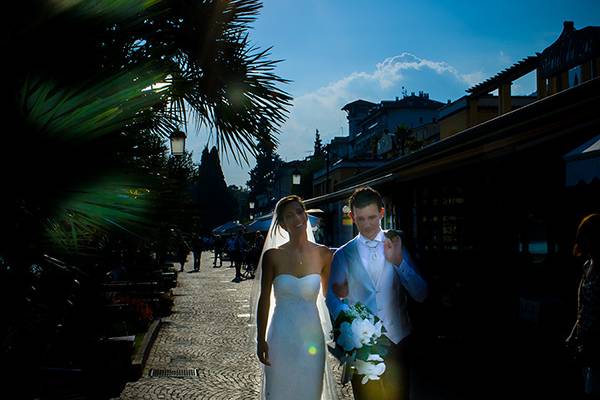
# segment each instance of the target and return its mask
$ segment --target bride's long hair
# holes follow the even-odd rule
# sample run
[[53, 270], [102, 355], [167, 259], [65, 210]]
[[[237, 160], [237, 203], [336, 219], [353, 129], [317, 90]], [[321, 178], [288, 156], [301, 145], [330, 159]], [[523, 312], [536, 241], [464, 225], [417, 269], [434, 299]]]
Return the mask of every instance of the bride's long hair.
[[[283, 216], [286, 206], [292, 203], [298, 203], [302, 208], [306, 215], [306, 208], [300, 196], [294, 195], [288, 195], [279, 200], [277, 204], [273, 213], [274, 220], [272, 221], [272, 225], [274, 224], [275, 228], [269, 231], [269, 233], [275, 235], [278, 231], [285, 230], [281, 225], [283, 221], [284, 216]], [[286, 231], [286, 235], [288, 236], [287, 240], [289, 240], [289, 236]], [[307, 219], [307, 224], [310, 224], [308, 220]], [[283, 241], [280, 245], [284, 243]]]
[[[250, 329], [249, 338], [249, 343], [253, 353], [256, 353], [257, 343], [257, 315], [258, 301], [260, 296], [262, 273], [262, 262], [265, 252], [270, 249], [279, 247], [290, 240], [289, 236], [286, 230], [281, 227], [283, 216], [283, 212], [286, 206], [291, 203], [296, 202], [301, 205], [304, 210], [307, 217], [307, 226], [306, 231], [307, 237], [310, 242], [316, 243], [308, 215], [304, 203], [300, 197], [295, 195], [290, 195], [280, 199], [274, 209], [269, 230], [265, 238], [265, 240], [256, 271], [255, 278], [252, 285], [250, 304], [251, 309], [250, 320], [248, 325]], [[328, 345], [333, 343], [332, 336], [332, 326], [328, 310], [325, 303], [325, 298], [320, 284], [320, 289], [317, 301], [317, 306], [325, 340], [325, 349]], [[326, 355], [326, 361], [323, 386], [321, 400], [333, 400], [337, 399], [336, 385], [330, 365]], [[271, 291], [270, 302], [267, 324], [267, 335], [276, 302], [273, 291]], [[261, 363], [261, 399], [264, 399], [264, 367]]]

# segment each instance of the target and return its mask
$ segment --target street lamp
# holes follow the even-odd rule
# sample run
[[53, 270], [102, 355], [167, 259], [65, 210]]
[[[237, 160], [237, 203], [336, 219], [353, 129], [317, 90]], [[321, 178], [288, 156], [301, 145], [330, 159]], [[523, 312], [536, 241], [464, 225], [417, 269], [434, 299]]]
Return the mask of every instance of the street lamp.
[[175, 156], [179, 156], [184, 154], [185, 150], [185, 145], [186, 135], [183, 131], [179, 130], [175, 130], [170, 136], [171, 146], [171, 154]]
[[293, 185], [299, 185], [301, 182], [301, 174], [299, 170], [297, 169], [293, 171], [292, 176], [292, 181]]
[[248, 204], [249, 206], [250, 211], [249, 214], [249, 219], [252, 221], [254, 217], [253, 212], [254, 214], [255, 202], [254, 200], [250, 200]]

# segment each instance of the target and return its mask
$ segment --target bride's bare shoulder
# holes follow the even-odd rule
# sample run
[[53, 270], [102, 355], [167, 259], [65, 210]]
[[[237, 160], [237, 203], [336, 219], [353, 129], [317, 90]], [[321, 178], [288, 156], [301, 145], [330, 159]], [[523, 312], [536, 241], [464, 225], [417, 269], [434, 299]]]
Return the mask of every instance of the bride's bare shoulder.
[[273, 262], [278, 259], [281, 255], [283, 250], [280, 248], [271, 248], [267, 250], [266, 250], [263, 256], [263, 263]]
[[332, 252], [330, 248], [326, 246], [321, 244], [313, 243], [314, 248], [318, 251], [321, 256], [327, 257], [331, 257], [333, 253]]
[[266, 257], [270, 258], [277, 257], [282, 251], [282, 249], [278, 247], [279, 248], [271, 248], [265, 251], [263, 257], [268, 258]]
[[320, 251], [330, 251], [329, 247], [328, 247], [325, 245], [312, 242], [312, 245]]

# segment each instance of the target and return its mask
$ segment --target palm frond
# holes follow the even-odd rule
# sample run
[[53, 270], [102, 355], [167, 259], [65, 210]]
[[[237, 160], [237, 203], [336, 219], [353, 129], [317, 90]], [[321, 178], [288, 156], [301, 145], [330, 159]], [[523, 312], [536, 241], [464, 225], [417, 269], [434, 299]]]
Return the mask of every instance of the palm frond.
[[31, 78], [26, 81], [21, 92], [21, 108], [26, 119], [42, 134], [69, 141], [89, 141], [109, 133], [113, 133], [132, 123], [141, 111], [158, 106], [165, 101], [169, 93], [169, 85], [156, 90], [152, 89], [152, 85], [165, 79], [167, 72], [158, 70], [151, 66], [143, 66], [121, 73], [97, 83], [91, 83], [75, 89], [66, 89], [59, 84], [38, 78]]
[[153, 7], [166, 2], [163, 0], [99, 0], [91, 1], [81, 0], [77, 1], [69, 0], [56, 0], [48, 3], [48, 12], [51, 16], [66, 13], [70, 13], [77, 18], [90, 19], [104, 19], [112, 22], [116, 22], [133, 18], [140, 15]]
[[[177, 38], [181, 45], [172, 55], [173, 68], [172, 109], [174, 114], [187, 116], [189, 107], [196, 123], [214, 128], [219, 149], [226, 154], [230, 151], [237, 162], [247, 161], [247, 152], [256, 155], [256, 142], [262, 139], [276, 144], [276, 133], [286, 118], [287, 110], [291, 103], [291, 96], [276, 86], [290, 82], [274, 74], [274, 69], [279, 61], [268, 60], [270, 48], [262, 51], [249, 45], [246, 32], [261, 8], [260, 0], [216, 0], [192, 3], [175, 11], [181, 15], [181, 23], [163, 22], [159, 25], [169, 27], [159, 35], [146, 35], [147, 47], [166, 46], [162, 49], [168, 52], [167, 38]], [[197, 21], [211, 21], [202, 25]], [[267, 129], [258, 129], [266, 125]]]
[[109, 175], [97, 181], [71, 190], [70, 195], [60, 203], [54, 216], [47, 219], [45, 224], [46, 236], [50, 246], [60, 252], [78, 252], [93, 244], [98, 235], [117, 230], [133, 236], [139, 236], [147, 233], [152, 226], [155, 219], [154, 210], [157, 194], [147, 180], [142, 180], [138, 177], [126, 175]]

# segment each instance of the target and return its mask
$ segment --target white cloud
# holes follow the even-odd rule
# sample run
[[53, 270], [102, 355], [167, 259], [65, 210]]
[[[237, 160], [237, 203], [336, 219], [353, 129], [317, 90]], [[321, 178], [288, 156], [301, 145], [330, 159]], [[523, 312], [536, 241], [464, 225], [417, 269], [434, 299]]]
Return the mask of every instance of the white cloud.
[[[295, 97], [288, 119], [281, 129], [278, 152], [284, 160], [302, 159], [312, 152], [315, 133], [315, 129], [319, 129], [324, 144], [334, 136], [347, 135], [347, 121], [345, 112], [341, 111], [343, 105], [360, 98], [374, 102], [401, 96], [402, 87], [429, 92], [430, 98], [443, 102], [451, 98], [456, 99], [464, 94], [464, 90], [484, 80], [486, 76], [480, 71], [462, 72], [446, 62], [428, 60], [405, 52], [377, 63], [371, 71], [357, 71], [312, 91]], [[228, 184], [246, 184], [248, 170], [253, 166], [241, 168], [233, 163], [223, 161], [222, 165]]]
[[[284, 159], [301, 159], [312, 150], [315, 129], [319, 129], [324, 142], [342, 133], [347, 134], [346, 113], [340, 110], [343, 105], [359, 98], [375, 102], [401, 95], [401, 86], [415, 88], [429, 92], [434, 89], [446, 93], [462, 93], [461, 91], [483, 80], [484, 75], [481, 71], [466, 73], [462, 73], [446, 62], [427, 60], [406, 52], [399, 55], [390, 57], [375, 65], [375, 70], [354, 72], [349, 75], [316, 90], [296, 97], [288, 120], [281, 130], [279, 152]], [[431, 82], [432, 76], [439, 79], [434, 85], [442, 85], [453, 88], [449, 90], [440, 90], [434, 87], [428, 87], [428, 83]], [[445, 101], [445, 96], [437, 100]]]
[[406, 52], [396, 56], [388, 58], [382, 62], [377, 64], [376, 69], [372, 76], [378, 81], [381, 88], [384, 89], [388, 88], [403, 78], [401, 71], [406, 70], [413, 70], [420, 71], [429, 69], [440, 75], [448, 74], [469, 85], [473, 84], [474, 79], [478, 79], [483, 74], [480, 72], [465, 74], [461, 74], [453, 67], [444, 61], [433, 61], [420, 58], [412, 54]]
[[462, 80], [470, 87], [482, 82], [486, 79], [487, 79], [486, 75], [481, 71], [477, 71], [475, 72], [463, 74], [460, 75]]

